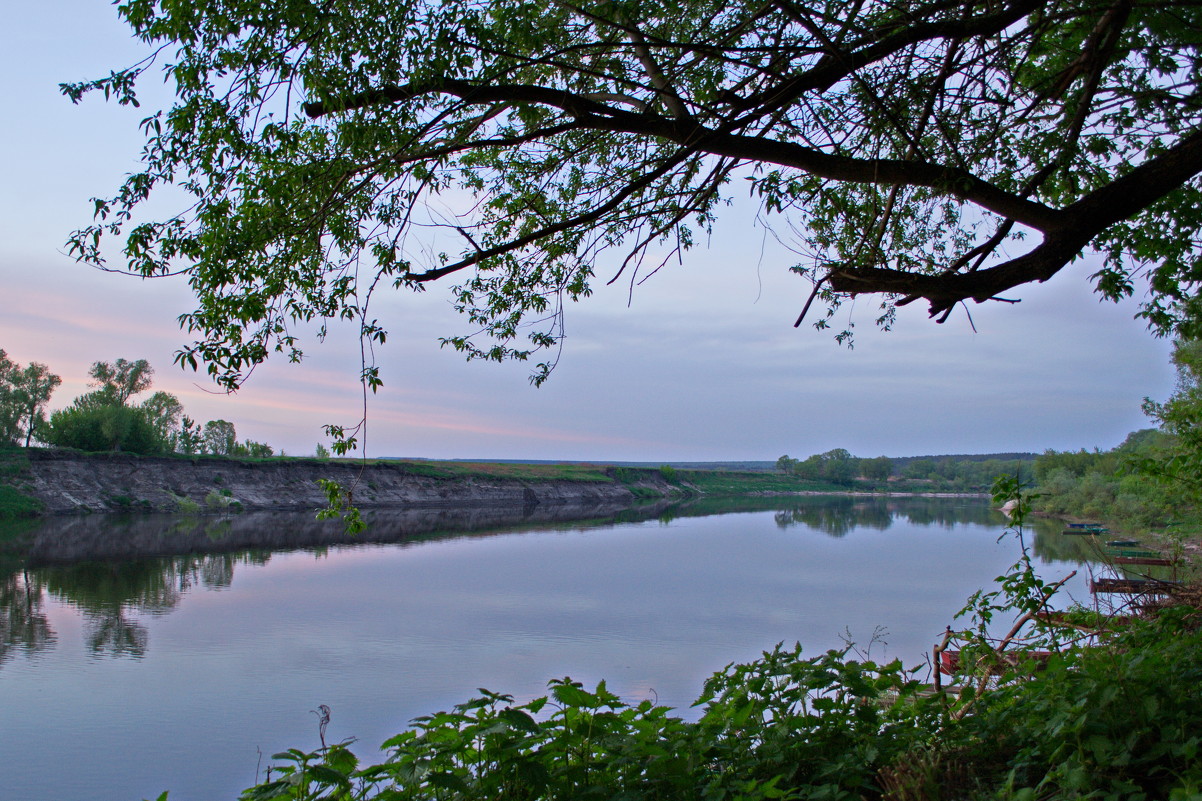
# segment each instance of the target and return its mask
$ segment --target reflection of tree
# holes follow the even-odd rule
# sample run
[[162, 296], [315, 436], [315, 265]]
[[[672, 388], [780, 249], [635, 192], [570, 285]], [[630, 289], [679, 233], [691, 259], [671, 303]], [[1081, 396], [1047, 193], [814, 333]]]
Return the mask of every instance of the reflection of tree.
[[139, 657], [144, 656], [148, 640], [148, 631], [141, 623], [127, 618], [122, 607], [118, 606], [108, 610], [88, 611], [84, 614], [87, 625], [86, 637], [88, 646], [93, 653], [117, 656], [128, 656]]
[[16, 650], [32, 653], [47, 649], [54, 644], [56, 637], [42, 609], [45, 591], [24, 572], [15, 572], [0, 580], [0, 664], [4, 663]]
[[809, 499], [790, 509], [776, 511], [775, 518], [777, 525], [783, 529], [795, 525], [803, 525], [835, 537], [843, 537], [854, 528], [864, 527], [885, 531], [892, 523], [892, 512], [884, 499], [868, 499], [848, 497]]
[[883, 531], [889, 528], [895, 519], [904, 520], [916, 525], [949, 527], [969, 523], [995, 526], [1004, 521], [1000, 513], [990, 508], [988, 504], [975, 499], [958, 502], [950, 498], [928, 497], [901, 498], [895, 497], [845, 497], [813, 497], [795, 501], [787, 509], [778, 509], [775, 513], [776, 524], [782, 528], [798, 525], [804, 525], [835, 537], [842, 537], [855, 528], [868, 528]]
[[1004, 522], [1004, 518], [987, 503], [976, 501], [964, 503], [954, 501], [947, 498], [929, 497], [909, 498], [897, 507], [900, 516], [916, 525], [949, 527], [965, 524], [996, 525]]
[[88, 627], [87, 640], [92, 652], [123, 656], [141, 656], [147, 647], [148, 633], [144, 625], [131, 617], [131, 613], [164, 614], [174, 609], [188, 591], [197, 586], [215, 590], [230, 587], [235, 567], [238, 562], [260, 564], [271, 558], [269, 554], [255, 552], [244, 554], [193, 555], [112, 562], [86, 562], [65, 566], [43, 568], [35, 572], [51, 594], [81, 610]]

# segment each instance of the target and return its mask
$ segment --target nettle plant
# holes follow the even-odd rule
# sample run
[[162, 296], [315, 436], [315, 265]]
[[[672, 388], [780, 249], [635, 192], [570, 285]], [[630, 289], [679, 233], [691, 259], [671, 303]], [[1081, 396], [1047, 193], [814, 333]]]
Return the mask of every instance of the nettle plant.
[[245, 791], [246, 801], [273, 799], [575, 799], [586, 798], [709, 799], [764, 799], [790, 797], [857, 797], [873, 791], [876, 773], [929, 736], [930, 726], [942, 714], [936, 707], [908, 704], [920, 685], [898, 661], [887, 665], [847, 660], [847, 651], [833, 651], [805, 660], [799, 647], [776, 647], [754, 662], [729, 666], [709, 679], [696, 705], [704, 709], [698, 721], [688, 722], [646, 699], [629, 705], [601, 683], [592, 691], [567, 678], [551, 682], [549, 695], [515, 706], [511, 696], [481, 690], [481, 695], [448, 711], [416, 719], [411, 729], [383, 743], [389, 757], [377, 765], [361, 766], [344, 742], [309, 753], [293, 750], [278, 754], [277, 778]]

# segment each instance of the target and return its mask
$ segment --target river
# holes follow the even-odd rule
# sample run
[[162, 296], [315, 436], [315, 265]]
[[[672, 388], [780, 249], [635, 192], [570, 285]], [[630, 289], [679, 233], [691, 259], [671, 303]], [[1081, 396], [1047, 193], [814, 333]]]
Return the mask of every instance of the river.
[[[815, 654], [853, 640], [874, 659], [896, 658], [917, 666], [970, 593], [988, 584], [1019, 556], [1016, 538], [1002, 538], [1004, 519], [981, 499], [814, 498], [626, 510], [595, 509], [584, 522], [568, 522], [552, 510], [508, 510], [494, 514], [376, 514], [368, 534], [348, 542], [337, 528], [302, 515], [268, 514], [220, 518], [66, 518], [0, 529], [9, 546], [0, 568], [0, 752], [6, 757], [2, 797], [31, 801], [139, 801], [169, 789], [171, 801], [231, 799], [263, 773], [271, 754], [289, 747], [318, 747], [317, 705], [332, 708], [327, 740], [358, 739], [356, 750], [367, 757], [411, 719], [468, 699], [479, 686], [528, 699], [543, 693], [547, 679], [568, 676], [590, 685], [601, 679], [628, 701], [652, 697], [687, 714], [705, 676], [733, 661], [747, 661], [781, 640]], [[1058, 580], [1087, 558], [1085, 544], [1050, 525], [1032, 534], [1041, 573]], [[1066, 592], [1087, 603], [1084, 570]]]

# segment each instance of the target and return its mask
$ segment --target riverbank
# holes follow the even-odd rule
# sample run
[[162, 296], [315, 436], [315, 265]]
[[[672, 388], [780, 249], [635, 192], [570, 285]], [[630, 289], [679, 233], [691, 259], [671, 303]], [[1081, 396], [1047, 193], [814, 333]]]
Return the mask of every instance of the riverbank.
[[494, 469], [441, 469], [435, 465], [390, 461], [291, 459], [250, 460], [213, 457], [147, 457], [117, 453], [86, 454], [46, 448], [7, 454], [2, 475], [9, 494], [19, 496], [21, 511], [33, 511], [42, 516], [136, 511], [177, 513], [308, 510], [324, 507], [326, 499], [318, 480], [334, 480], [352, 492], [353, 502], [363, 508], [440, 508], [452, 506], [503, 506], [628, 504], [645, 497], [669, 497], [686, 493], [687, 489], [670, 483], [655, 471], [626, 471], [617, 477], [600, 468], [566, 467], [560, 469], [520, 470], [515, 466], [498, 466]]
[[1196, 578], [1202, 566], [1202, 522], [1195, 516], [1184, 524], [1156, 527], [1139, 524], [1128, 520], [1120, 520], [1097, 517], [1086, 518], [1082, 516], [1036, 510], [1031, 515], [1040, 518], [1057, 521], [1063, 525], [1097, 524], [1107, 530], [1106, 539], [1135, 539], [1142, 546], [1160, 552], [1172, 560], [1181, 562], [1189, 571], [1188, 575]]
[[930, 492], [903, 482], [859, 482], [854, 486], [826, 484], [781, 473], [746, 471], [656, 469], [593, 464], [541, 464], [297, 458], [239, 459], [221, 457], [143, 456], [121, 453], [92, 453], [38, 448], [0, 452], [0, 518], [123, 512], [224, 513], [231, 511], [306, 511], [324, 507], [327, 499], [318, 482], [331, 479], [351, 491], [354, 505], [364, 509], [389, 509], [555, 505], [629, 504], [636, 501], [698, 497], [777, 497], [839, 494], [860, 497], [898, 496], [975, 497], [980, 493]]

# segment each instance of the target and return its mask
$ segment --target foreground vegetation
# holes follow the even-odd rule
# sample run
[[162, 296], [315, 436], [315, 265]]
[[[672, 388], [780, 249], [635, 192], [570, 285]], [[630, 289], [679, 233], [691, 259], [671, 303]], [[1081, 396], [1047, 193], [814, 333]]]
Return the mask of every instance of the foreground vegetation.
[[[649, 701], [627, 704], [601, 684], [590, 690], [567, 678], [550, 682], [548, 696], [515, 706], [511, 696], [487, 691], [449, 711], [418, 718], [412, 728], [385, 742], [382, 762], [362, 763], [347, 742], [277, 754], [266, 781], [245, 791], [242, 799], [446, 799], [877, 799], [1202, 799], [1202, 695], [1196, 690], [1202, 673], [1202, 617], [1198, 594], [1181, 589], [1161, 603], [1133, 609], [1121, 620], [1084, 611], [1055, 616], [1046, 613], [1056, 587], [1039, 579], [1024, 555], [992, 591], [975, 594], [960, 614], [967, 624], [948, 638], [960, 655], [954, 690], [935, 694], [899, 661], [883, 665], [858, 657], [852, 648], [812, 656], [779, 645], [754, 662], [729, 666], [707, 680], [697, 704], [699, 717], [689, 721]], [[992, 633], [1004, 617], [1018, 623], [1002, 641]], [[1035, 652], [1051, 652], [1041, 670], [1034, 667]]]

